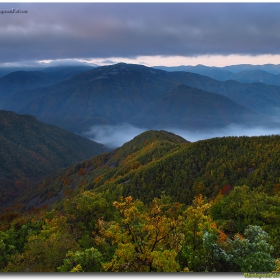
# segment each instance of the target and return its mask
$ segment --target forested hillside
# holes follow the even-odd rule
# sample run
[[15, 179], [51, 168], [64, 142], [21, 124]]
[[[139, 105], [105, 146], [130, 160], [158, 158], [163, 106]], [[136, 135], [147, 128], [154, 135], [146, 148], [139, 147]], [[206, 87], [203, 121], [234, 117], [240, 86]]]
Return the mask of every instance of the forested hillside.
[[54, 126], [45, 124], [37, 120], [34, 116], [28, 115], [20, 115], [7, 111], [0, 111], [0, 155], [1, 159], [0, 166], [0, 206], [9, 202], [22, 192], [31, 187], [31, 185], [49, 174], [60, 168], [67, 167], [105, 151], [106, 149], [103, 145], [89, 140]]
[[[124, 272], [241, 272], [280, 271], [280, 168], [280, 135], [252, 137], [224, 137], [192, 142], [172, 133], [162, 130], [151, 130], [144, 132], [115, 150], [107, 150], [104, 146], [54, 126], [39, 122], [30, 112], [40, 119], [83, 135], [92, 125], [116, 125], [125, 122], [147, 129], [177, 128], [195, 131], [225, 127], [232, 124], [272, 127], [280, 105], [280, 87], [258, 83], [247, 84], [231, 80], [222, 82], [198, 74], [183, 72], [169, 72], [138, 65], [120, 63], [115, 65], [93, 68], [50, 68], [40, 72], [21, 72], [8, 75], [3, 93], [7, 98], [3, 106], [28, 115], [21, 115], [6, 111], [0, 111], [0, 185], [0, 201], [2, 209], [0, 216], [0, 272], [89, 272], [93, 271]], [[215, 75], [236, 75], [223, 70], [212, 69]], [[38, 83], [33, 89], [27, 88], [31, 85], [34, 77]], [[54, 81], [50, 76], [61, 80], [51, 85]], [[21, 82], [24, 90], [19, 91]], [[242, 72], [238, 77], [244, 77]]]
[[26, 204], [28, 209], [17, 207], [8, 209], [0, 215], [0, 241], [1, 246], [0, 269], [5, 272], [11, 271], [58, 272], [106, 271], [125, 272], [177, 272], [181, 271], [210, 272], [248, 272], [279, 271], [280, 242], [278, 237], [280, 229], [280, 199], [279, 168], [280, 136], [246, 137], [223, 137], [191, 143], [174, 134], [163, 131], [146, 131], [116, 150], [94, 157], [67, 169], [58, 171], [40, 182], [37, 187], [26, 193], [19, 202]]
[[280, 136], [240, 137], [229, 137], [217, 138], [190, 143], [172, 134], [165, 132], [147, 131], [112, 152], [99, 155], [70, 168], [59, 175], [51, 176], [41, 182], [38, 190], [32, 190], [33, 197], [38, 195], [42, 204], [50, 194], [56, 195], [62, 189], [69, 192], [74, 192], [80, 188], [87, 190], [103, 191], [108, 190], [112, 192], [121, 187], [123, 196], [131, 195], [149, 203], [154, 197], [158, 197], [163, 193], [172, 196], [177, 202], [189, 204], [196, 195], [202, 194], [213, 199], [221, 190], [225, 186], [247, 185], [255, 188], [260, 186], [269, 194], [277, 193], [277, 189], [280, 173], [278, 168], [280, 148]]

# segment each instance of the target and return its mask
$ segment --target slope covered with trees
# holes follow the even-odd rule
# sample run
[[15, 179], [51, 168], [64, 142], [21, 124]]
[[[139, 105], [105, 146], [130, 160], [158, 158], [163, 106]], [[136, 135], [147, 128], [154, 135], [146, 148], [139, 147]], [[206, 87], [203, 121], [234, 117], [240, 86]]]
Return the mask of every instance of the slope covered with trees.
[[36, 182], [57, 169], [69, 166], [103, 152], [106, 150], [104, 146], [54, 126], [45, 124], [37, 120], [34, 116], [28, 115], [20, 115], [7, 111], [0, 111], [0, 155], [1, 159], [0, 166], [0, 180], [1, 184], [0, 193], [0, 200], [1, 204], [8, 202], [20, 193], [30, 187], [30, 184]]
[[21, 202], [29, 203], [24, 211], [14, 208], [7, 209], [0, 216], [0, 270], [4, 272], [22, 271], [41, 272], [87, 272], [94, 271], [117, 272], [269, 272], [280, 270], [279, 260], [280, 252], [279, 232], [280, 208], [279, 159], [280, 147], [279, 136], [247, 137], [228, 137], [212, 139], [191, 143], [176, 135], [163, 131], [146, 131], [116, 150], [92, 158], [72, 167], [58, 171], [40, 182], [37, 186], [23, 196]]
[[[0, 270], [4, 272], [150, 272], [264, 272], [279, 271], [278, 250], [273, 246], [279, 246], [279, 241], [273, 230], [265, 231], [261, 226], [250, 224], [242, 231], [237, 232], [233, 230], [229, 232], [220, 221], [214, 218], [220, 208], [218, 203], [227, 197], [222, 196], [218, 202], [209, 201], [201, 195], [195, 197], [190, 205], [181, 204], [164, 195], [146, 204], [139, 200], [135, 200], [130, 196], [116, 200], [107, 193], [96, 193], [92, 191], [85, 191], [64, 201], [62, 212], [39, 210], [23, 214], [7, 212], [1, 215], [1, 224], [0, 239], [1, 245]], [[244, 213], [237, 212], [235, 217], [230, 220], [232, 224], [244, 215], [250, 215], [250, 209], [247, 202], [247, 209]], [[276, 215], [268, 211], [269, 205], [262, 203], [263, 211], [267, 216], [272, 218]], [[266, 227], [273, 229], [273, 222], [267, 220]], [[224, 202], [224, 210], [230, 212], [230, 207]], [[272, 199], [266, 194], [262, 194], [266, 200]], [[215, 208], [215, 215], [211, 214]]]
[[[178, 138], [166, 132], [148, 131], [138, 136], [118, 149], [99, 155], [66, 170], [58, 175], [48, 177], [40, 185], [39, 190], [33, 190], [31, 194], [40, 196], [40, 203], [43, 203], [47, 193], [52, 192], [54, 196], [62, 189], [69, 192], [74, 192], [80, 188], [114, 192], [121, 189], [123, 196], [131, 195], [144, 201], [148, 202], [164, 193], [171, 196], [177, 201], [183, 203], [190, 203], [195, 195], [202, 194], [213, 199], [225, 186], [231, 187], [237, 185], [247, 185], [253, 188], [261, 186], [267, 193], [272, 194], [277, 191], [280, 175], [278, 167], [280, 149], [279, 136], [241, 137], [231, 137], [217, 138], [190, 143], [179, 138], [180, 142], [173, 140]], [[160, 135], [156, 139], [154, 135]]]

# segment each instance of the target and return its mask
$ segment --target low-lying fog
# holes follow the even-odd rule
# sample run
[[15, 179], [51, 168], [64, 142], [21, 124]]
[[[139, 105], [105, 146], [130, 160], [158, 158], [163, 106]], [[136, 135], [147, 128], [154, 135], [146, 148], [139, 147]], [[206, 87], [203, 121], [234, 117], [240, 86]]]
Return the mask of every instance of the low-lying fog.
[[[224, 128], [198, 131], [190, 131], [185, 129], [173, 128], [162, 128], [162, 130], [172, 132], [184, 138], [189, 141], [193, 142], [197, 141], [216, 137], [231, 136], [252, 136], [271, 135], [280, 134], [280, 125], [278, 126], [275, 125], [270, 127], [258, 126], [260, 127], [249, 127], [233, 124], [232, 124]], [[116, 125], [106, 125], [102, 126], [98, 125], [92, 127], [89, 131], [85, 133], [85, 137], [89, 138], [94, 141], [101, 143], [112, 149], [119, 147], [132, 139], [136, 136], [149, 129], [139, 128], [134, 126], [128, 123], [123, 123]]]

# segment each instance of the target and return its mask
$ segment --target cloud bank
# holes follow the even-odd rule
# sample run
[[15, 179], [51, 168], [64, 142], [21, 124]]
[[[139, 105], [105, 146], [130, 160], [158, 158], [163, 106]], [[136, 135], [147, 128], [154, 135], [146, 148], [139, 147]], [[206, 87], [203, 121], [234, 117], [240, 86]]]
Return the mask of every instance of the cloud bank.
[[[172, 132], [178, 135], [191, 142], [213, 138], [217, 137], [234, 136], [252, 136], [271, 135], [280, 134], [280, 126], [268, 127], [261, 126], [255, 127], [250, 127], [232, 124], [224, 128], [210, 130], [190, 131], [185, 129], [175, 128], [162, 128], [162, 130]], [[89, 131], [85, 133], [85, 137], [89, 138], [94, 141], [101, 143], [112, 149], [122, 146], [125, 143], [131, 140], [136, 136], [147, 130], [148, 129], [136, 127], [128, 123], [122, 123], [124, 124], [112, 125], [97, 125], [92, 127]]]
[[219, 55], [241, 54], [246, 55], [279, 54], [280, 38], [279, 34], [280, 18], [280, 3], [0, 3], [0, 9], [9, 9], [13, 8], [28, 10], [28, 13], [20, 14], [0, 14], [0, 21], [0, 63], [27, 60], [67, 59], [81, 59], [114, 57], [161, 56], [180, 56]]

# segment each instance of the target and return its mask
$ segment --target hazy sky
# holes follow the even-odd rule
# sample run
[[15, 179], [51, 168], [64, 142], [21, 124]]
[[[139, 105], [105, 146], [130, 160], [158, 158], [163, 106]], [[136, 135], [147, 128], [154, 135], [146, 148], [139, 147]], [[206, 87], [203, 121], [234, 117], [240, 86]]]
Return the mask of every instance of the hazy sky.
[[[115, 63], [119, 61], [144, 64], [149, 66], [162, 65], [194, 65], [199, 64], [220, 66], [244, 63], [257, 64], [264, 64], [269, 63], [280, 64], [280, 3], [143, 3], [0, 3], [0, 65], [31, 64], [39, 61], [64, 60], [70, 60], [77, 59], [102, 65]], [[26, 9], [29, 13], [6, 13], [5, 9]]]

